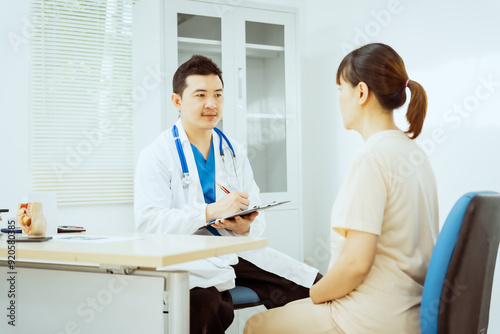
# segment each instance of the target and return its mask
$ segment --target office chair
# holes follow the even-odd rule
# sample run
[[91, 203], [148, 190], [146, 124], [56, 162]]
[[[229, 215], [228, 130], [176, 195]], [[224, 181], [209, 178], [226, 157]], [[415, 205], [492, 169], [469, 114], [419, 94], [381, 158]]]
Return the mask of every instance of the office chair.
[[494, 271], [500, 238], [500, 195], [495, 192], [472, 192], [464, 195], [456, 202], [449, 214], [438, 237], [431, 259], [425, 281], [423, 292], [420, 317], [422, 334], [457, 334], [486, 333], [488, 328], [489, 312]]
[[233, 301], [234, 309], [236, 310], [256, 306], [262, 304], [259, 297], [255, 291], [247, 287], [240, 286], [236, 286], [235, 288], [228, 290], [231, 294]]

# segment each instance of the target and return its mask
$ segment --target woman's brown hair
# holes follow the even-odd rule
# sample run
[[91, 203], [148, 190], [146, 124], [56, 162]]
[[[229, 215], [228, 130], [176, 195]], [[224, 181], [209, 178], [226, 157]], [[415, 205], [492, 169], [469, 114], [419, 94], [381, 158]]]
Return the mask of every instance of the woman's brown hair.
[[338, 69], [336, 79], [337, 84], [340, 84], [340, 78], [349, 83], [354, 87], [360, 82], [364, 82], [368, 87], [372, 91], [383, 108], [391, 111], [400, 107], [406, 102], [406, 86], [411, 90], [411, 97], [406, 116], [406, 118], [410, 125], [406, 133], [411, 139], [415, 139], [420, 134], [426, 114], [427, 106], [427, 97], [424, 88], [417, 82], [409, 79], [403, 60], [390, 46], [380, 43], [371, 43], [350, 52], [342, 61]]

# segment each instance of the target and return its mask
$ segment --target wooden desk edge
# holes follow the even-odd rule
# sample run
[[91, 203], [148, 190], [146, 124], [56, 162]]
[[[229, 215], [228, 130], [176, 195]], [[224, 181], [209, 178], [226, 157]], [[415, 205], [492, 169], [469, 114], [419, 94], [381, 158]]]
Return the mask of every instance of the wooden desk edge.
[[[208, 251], [206, 250], [196, 251], [180, 255], [184, 258], [179, 261], [173, 263], [162, 258], [162, 263], [159, 267], [167, 266], [169, 265], [192, 261], [205, 258], [235, 253], [266, 247], [268, 244], [268, 240], [263, 238], [252, 240], [252, 243], [239, 244], [235, 244], [222, 247]], [[207, 257], [207, 252], [209, 254]]]
[[[231, 244], [210, 249], [204, 249], [173, 255], [152, 257], [148, 255], [115, 254], [83, 253], [76, 254], [68, 252], [62, 252], [54, 250], [45, 250], [41, 251], [34, 249], [16, 249], [16, 261], [27, 262], [31, 260], [51, 262], [52, 261], [73, 263], [77, 265], [81, 263], [131, 267], [154, 268], [154, 269], [171, 265], [188, 262], [221, 255], [231, 254], [264, 247], [268, 246], [268, 240], [265, 238], [251, 238], [250, 242]], [[95, 261], [96, 257], [102, 258], [99, 262]], [[2, 253], [0, 259], [3, 259]]]

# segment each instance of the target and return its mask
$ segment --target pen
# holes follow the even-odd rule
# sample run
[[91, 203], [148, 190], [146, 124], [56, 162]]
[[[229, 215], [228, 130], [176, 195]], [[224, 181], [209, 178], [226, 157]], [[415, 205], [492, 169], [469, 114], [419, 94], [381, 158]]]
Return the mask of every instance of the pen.
[[221, 185], [217, 183], [217, 186], [219, 186], [223, 192], [226, 192], [224, 193], [229, 194], [230, 192], [230, 191], [226, 189], [226, 188]]
[[22, 233], [22, 229], [18, 227], [14, 228], [16, 229], [2, 228], [0, 231], [4, 233]]

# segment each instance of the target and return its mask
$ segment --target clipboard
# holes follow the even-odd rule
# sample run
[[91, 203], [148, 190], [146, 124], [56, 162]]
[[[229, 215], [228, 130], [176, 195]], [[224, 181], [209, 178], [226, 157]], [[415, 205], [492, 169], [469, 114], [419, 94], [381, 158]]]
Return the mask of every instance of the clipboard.
[[218, 219], [217, 220], [227, 219], [231, 219], [237, 216], [243, 216], [251, 213], [257, 211], [265, 210], [271, 208], [284, 204], [288, 203], [291, 201], [286, 201], [278, 202], [274, 201], [268, 204], [258, 206], [254, 206], [253, 208], [241, 211], [231, 215]]

